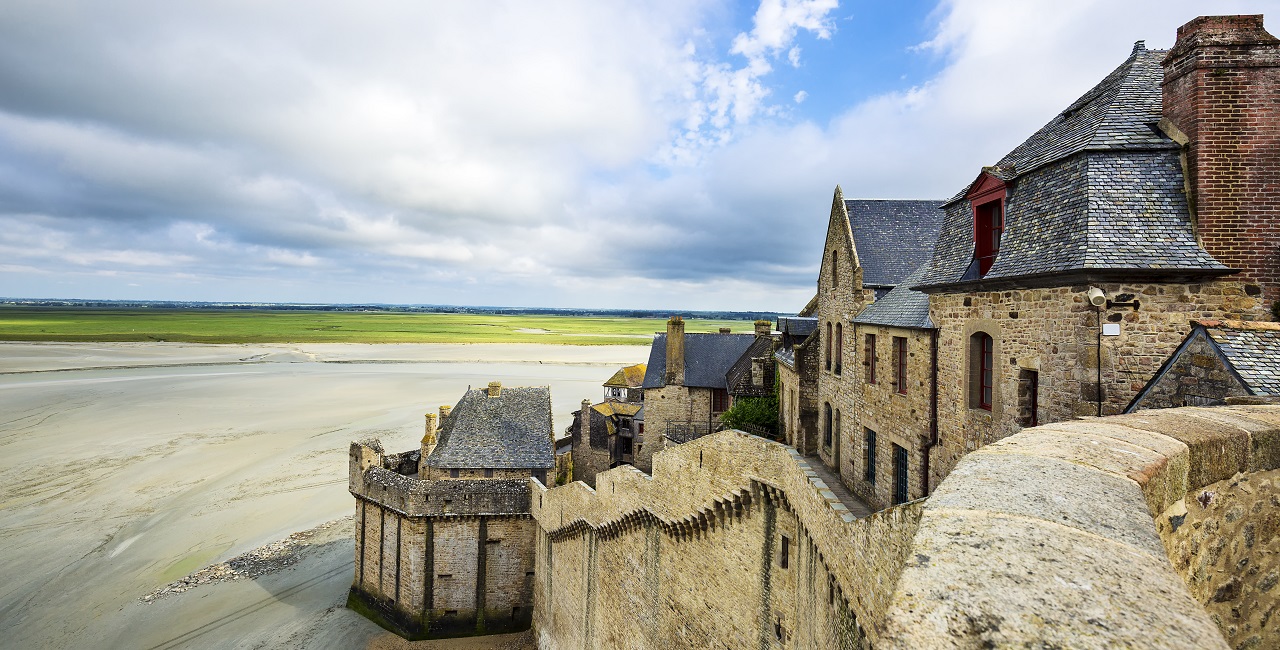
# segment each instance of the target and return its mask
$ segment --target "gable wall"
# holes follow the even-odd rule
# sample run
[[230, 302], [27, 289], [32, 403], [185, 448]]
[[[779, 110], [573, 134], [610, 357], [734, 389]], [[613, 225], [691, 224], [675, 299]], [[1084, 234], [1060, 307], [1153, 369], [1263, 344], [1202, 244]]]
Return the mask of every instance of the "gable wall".
[[1163, 374], [1149, 389], [1134, 406], [1132, 410], [1145, 409], [1170, 408], [1191, 405], [1221, 404], [1226, 397], [1247, 395], [1248, 391], [1235, 375], [1227, 368], [1222, 358], [1204, 334], [1200, 332], [1182, 349]]

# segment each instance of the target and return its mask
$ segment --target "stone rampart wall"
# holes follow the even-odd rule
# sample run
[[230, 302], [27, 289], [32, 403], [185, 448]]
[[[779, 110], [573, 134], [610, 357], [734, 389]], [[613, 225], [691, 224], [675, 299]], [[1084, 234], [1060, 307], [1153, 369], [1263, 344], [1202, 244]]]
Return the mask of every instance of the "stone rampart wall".
[[1280, 470], [1240, 474], [1195, 490], [1168, 508], [1157, 521], [1158, 531], [1175, 569], [1187, 584], [1193, 598], [1205, 608], [1233, 648], [1280, 648], [1280, 620], [1275, 620], [1280, 578]]
[[[1280, 406], [1230, 406], [1213, 408], [1183, 408], [1066, 422], [1029, 429], [967, 455], [925, 503], [920, 523], [882, 628], [871, 631], [879, 648], [984, 647], [1163, 648], [1229, 648], [1213, 616], [1200, 605], [1209, 588], [1215, 594], [1237, 574], [1256, 580], [1252, 594], [1266, 595], [1266, 572], [1249, 576], [1247, 564], [1226, 567], [1202, 589], [1193, 581], [1191, 590], [1178, 574], [1208, 570], [1182, 555], [1190, 542], [1160, 532], [1197, 505], [1189, 503], [1208, 486], [1229, 479], [1243, 486], [1236, 474], [1280, 468]], [[1221, 518], [1238, 516], [1236, 527], [1219, 529], [1224, 541], [1200, 540], [1201, 547], [1247, 548], [1246, 526], [1252, 522], [1255, 538], [1275, 520], [1272, 501], [1261, 507], [1227, 507]], [[1243, 640], [1258, 632], [1262, 614], [1274, 606], [1274, 595], [1269, 601], [1249, 605], [1237, 621], [1215, 614], [1226, 625], [1254, 624]]]
[[655, 454], [652, 477], [627, 466], [599, 474], [595, 490], [579, 482], [550, 490], [532, 482], [531, 509], [539, 529], [535, 615], [541, 647], [767, 647], [778, 642], [793, 647], [862, 647], [864, 629], [876, 625], [889, 600], [920, 512], [918, 501], [856, 520], [792, 448], [735, 431], [725, 431]]

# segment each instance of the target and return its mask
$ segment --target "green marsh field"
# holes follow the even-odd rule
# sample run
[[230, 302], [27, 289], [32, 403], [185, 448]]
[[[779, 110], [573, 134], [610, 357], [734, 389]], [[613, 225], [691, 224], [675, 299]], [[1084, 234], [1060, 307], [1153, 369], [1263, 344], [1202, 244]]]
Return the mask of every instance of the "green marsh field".
[[[0, 307], [0, 341], [116, 342], [269, 343], [525, 343], [573, 345], [645, 345], [654, 333], [665, 330], [664, 319], [442, 313], [167, 309], [105, 309], [70, 307]], [[751, 333], [752, 321], [690, 319], [686, 321], [686, 332], [716, 332], [721, 327], [730, 327], [736, 333]]]

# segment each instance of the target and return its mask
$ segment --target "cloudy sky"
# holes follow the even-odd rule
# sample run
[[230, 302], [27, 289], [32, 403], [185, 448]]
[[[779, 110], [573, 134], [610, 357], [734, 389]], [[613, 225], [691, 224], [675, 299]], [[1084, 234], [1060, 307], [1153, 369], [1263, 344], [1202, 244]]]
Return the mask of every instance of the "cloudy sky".
[[1276, 0], [969, 0], [553, 1], [173, 2], [6, 0], [0, 7], [0, 297], [310, 302], [369, 302], [523, 306], [797, 310], [812, 296], [832, 191], [840, 183], [849, 198], [937, 198], [951, 195], [1123, 61], [1137, 39], [1166, 49], [1179, 25], [1201, 13], [1263, 13], [1280, 8]]

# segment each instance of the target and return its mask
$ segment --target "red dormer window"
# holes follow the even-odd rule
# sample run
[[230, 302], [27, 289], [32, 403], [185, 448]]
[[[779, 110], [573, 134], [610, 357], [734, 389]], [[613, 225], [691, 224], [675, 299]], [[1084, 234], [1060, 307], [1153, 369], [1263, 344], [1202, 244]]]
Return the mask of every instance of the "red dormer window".
[[975, 246], [974, 255], [978, 265], [979, 276], [985, 276], [994, 264], [1000, 249], [1000, 243], [1004, 228], [1004, 201], [1007, 189], [1004, 182], [985, 172], [972, 185], [966, 196], [973, 208], [974, 238]]

